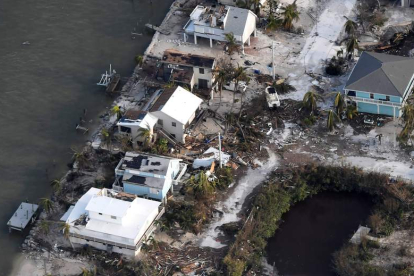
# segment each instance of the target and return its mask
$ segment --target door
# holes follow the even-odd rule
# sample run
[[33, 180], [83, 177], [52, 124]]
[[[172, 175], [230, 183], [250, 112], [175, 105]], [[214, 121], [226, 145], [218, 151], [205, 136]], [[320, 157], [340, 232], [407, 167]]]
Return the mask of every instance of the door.
[[207, 88], [208, 88], [208, 80], [203, 79], [199, 79], [198, 82], [198, 88], [202, 89]]

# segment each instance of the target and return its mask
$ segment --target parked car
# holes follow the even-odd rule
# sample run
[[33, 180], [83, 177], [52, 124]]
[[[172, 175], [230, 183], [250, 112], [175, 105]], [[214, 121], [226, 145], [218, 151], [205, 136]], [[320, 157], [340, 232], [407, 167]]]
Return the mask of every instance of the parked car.
[[[229, 82], [227, 82], [227, 83], [223, 85], [224, 89], [231, 91], [234, 91], [235, 86], [235, 82], [233, 81]], [[244, 92], [246, 91], [247, 87], [247, 86], [246, 82], [242, 81], [240, 81], [238, 85], [238, 90]]]
[[274, 87], [270, 86], [267, 86], [265, 90], [266, 95], [266, 99], [268, 103], [269, 108], [281, 107], [280, 106], [280, 100], [276, 91]]

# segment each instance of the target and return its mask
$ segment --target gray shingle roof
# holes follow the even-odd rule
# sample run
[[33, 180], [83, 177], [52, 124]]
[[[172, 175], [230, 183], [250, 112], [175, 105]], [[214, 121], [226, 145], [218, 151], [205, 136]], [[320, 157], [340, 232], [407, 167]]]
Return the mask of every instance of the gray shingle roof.
[[414, 73], [414, 59], [405, 57], [369, 52], [363, 52], [356, 65], [346, 84], [345, 89], [361, 91], [386, 95], [403, 97], [406, 89]]
[[235, 7], [229, 7], [227, 18], [224, 30], [225, 33], [233, 33], [234, 35], [243, 36], [244, 30], [246, 26], [248, 20], [249, 10]]

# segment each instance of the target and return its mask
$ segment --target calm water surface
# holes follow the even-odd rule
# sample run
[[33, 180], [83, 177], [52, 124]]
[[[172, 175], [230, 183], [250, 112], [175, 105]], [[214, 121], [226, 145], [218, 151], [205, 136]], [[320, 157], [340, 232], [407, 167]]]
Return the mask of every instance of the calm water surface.
[[284, 221], [276, 233], [269, 241], [267, 251], [269, 264], [275, 264], [280, 276], [328, 276], [335, 275], [332, 271], [332, 253], [339, 249], [352, 235], [357, 230], [359, 225], [363, 225], [370, 213], [372, 205], [370, 199], [363, 195], [358, 194], [342, 193], [324, 192], [297, 204], [287, 214], [282, 217]]
[[[75, 132], [74, 128], [84, 110], [87, 109], [88, 127], [93, 128], [99, 122], [98, 117], [111, 103], [112, 99], [105, 97], [103, 89], [95, 85], [100, 75], [111, 64], [123, 76], [129, 76], [134, 66], [134, 56], [143, 53], [151, 39], [151, 35], [145, 33], [144, 23], [160, 24], [173, 0], [125, 0], [0, 0], [0, 162], [0, 271], [0, 275], [9, 275], [12, 261], [18, 256], [18, 248], [25, 237], [17, 233], [9, 234], [6, 223], [22, 200], [28, 200], [33, 202], [50, 194], [49, 180], [62, 176], [67, 169], [66, 165], [70, 160], [70, 146], [80, 147], [88, 137]], [[131, 39], [131, 31], [145, 34], [135, 40]], [[30, 45], [22, 45], [27, 40]]]

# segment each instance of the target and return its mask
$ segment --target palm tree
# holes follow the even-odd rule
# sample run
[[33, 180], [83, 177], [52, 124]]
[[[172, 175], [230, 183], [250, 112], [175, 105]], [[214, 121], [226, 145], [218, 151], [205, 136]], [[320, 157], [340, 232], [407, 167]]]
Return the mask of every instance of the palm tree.
[[233, 100], [232, 106], [230, 111], [231, 113], [235, 102], [235, 94], [239, 87], [239, 82], [242, 81], [247, 81], [248, 78], [244, 68], [242, 66], [238, 65], [237, 68], [234, 69], [233, 76], [232, 76], [235, 83], [234, 89]]
[[209, 181], [205, 173], [203, 171], [198, 174], [198, 176], [193, 176], [188, 180], [186, 188], [188, 192], [193, 194], [196, 198], [203, 198], [211, 195], [214, 193], [216, 184], [215, 181]]
[[120, 107], [116, 105], [117, 106], [115, 106], [111, 109], [111, 113], [114, 114], [118, 115], [117, 116], [117, 120], [120, 120], [122, 116], [122, 112]]
[[336, 114], [339, 115], [344, 111], [345, 105], [345, 101], [343, 95], [339, 92], [335, 92], [332, 94], [335, 94], [334, 105], [334, 106], [336, 110]]
[[71, 227], [69, 223], [62, 223], [62, 227], [61, 229], [65, 238], [68, 239], [69, 239], [70, 230], [70, 226]]
[[356, 37], [352, 36], [349, 40], [346, 47], [347, 53], [347, 55], [351, 54], [351, 58], [354, 55], [355, 49], [359, 49], [358, 41], [357, 41]]
[[151, 139], [152, 133], [150, 126], [147, 123], [146, 126], [144, 128], [140, 128], [138, 131], [137, 139], [139, 137], [143, 139], [143, 143], [146, 147], [148, 145]]
[[107, 147], [110, 152], [111, 150], [112, 140], [113, 136], [113, 132], [110, 130], [106, 128], [101, 129], [102, 139], [103, 144]]
[[323, 99], [320, 95], [315, 93], [315, 92], [310, 91], [306, 93], [303, 98], [302, 103], [303, 108], [304, 108], [310, 112], [312, 115], [317, 108], [317, 101], [323, 100]]
[[226, 43], [228, 49], [229, 55], [232, 55], [234, 51], [237, 51], [239, 54], [240, 49], [240, 45], [238, 44], [236, 39], [233, 33], [228, 33], [224, 35], [226, 36], [225, 37]]
[[50, 212], [54, 209], [53, 204], [53, 203], [50, 199], [46, 198], [41, 198], [40, 200], [40, 204], [45, 211], [49, 214], [50, 214]]
[[88, 159], [85, 152], [83, 151], [77, 151], [76, 149], [72, 148], [71, 149], [73, 153], [72, 159], [73, 157], [74, 162], [78, 164], [78, 168], [82, 169], [83, 168], [85, 167], [88, 161]]
[[48, 234], [50, 230], [50, 226], [49, 222], [45, 220], [41, 220], [39, 225], [41, 229], [42, 232], [47, 235]]
[[227, 81], [229, 78], [229, 73], [227, 69], [223, 67], [216, 67], [214, 71], [213, 70], [214, 80], [213, 86], [218, 86], [219, 93], [220, 97], [220, 100], [219, 105], [216, 111], [220, 108], [222, 100], [222, 94], [223, 86]]
[[336, 122], [340, 121], [340, 119], [339, 117], [334, 111], [330, 110], [329, 109], [327, 123], [327, 127], [330, 132], [332, 132], [336, 125]]
[[402, 110], [402, 114], [401, 118], [404, 122], [405, 124], [403, 128], [398, 137], [400, 141], [404, 144], [411, 138], [411, 134], [414, 128], [414, 105], [410, 103], [406, 103], [408, 104], [405, 104]]
[[54, 191], [56, 192], [60, 192], [61, 188], [61, 181], [57, 179], [56, 179], [52, 181], [51, 180], [51, 185]]
[[355, 36], [356, 31], [358, 26], [357, 23], [350, 19], [348, 19], [345, 24], [345, 32], [347, 35], [352, 37]]
[[138, 66], [141, 67], [142, 67], [144, 60], [143, 56], [141, 55], [137, 55], [135, 58], [135, 60]]
[[281, 23], [282, 25], [282, 20], [278, 17], [277, 17], [272, 14], [270, 14], [267, 20], [266, 31], [269, 30], [273, 31], [280, 27]]
[[293, 27], [293, 21], [296, 21], [296, 23], [299, 19], [300, 12], [297, 9], [296, 0], [291, 4], [286, 6], [287, 7], [282, 7], [282, 13], [284, 18], [282, 22], [283, 25], [286, 30], [291, 31]]
[[346, 114], [348, 119], [351, 120], [358, 114], [357, 109], [355, 105], [348, 105], [346, 110]]

